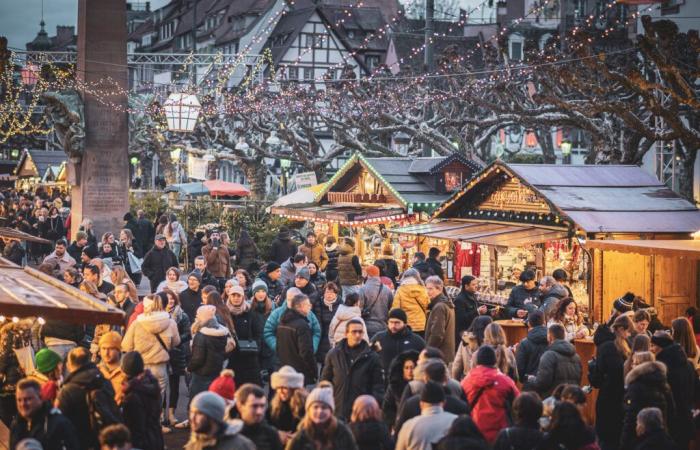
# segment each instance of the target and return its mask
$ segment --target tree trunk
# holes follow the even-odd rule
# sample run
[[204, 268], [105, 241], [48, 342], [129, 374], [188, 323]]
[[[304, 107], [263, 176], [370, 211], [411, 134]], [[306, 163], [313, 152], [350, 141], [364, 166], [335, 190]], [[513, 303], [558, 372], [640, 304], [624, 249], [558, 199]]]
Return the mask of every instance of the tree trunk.
[[251, 162], [241, 162], [241, 166], [244, 172], [250, 187], [252, 200], [264, 200], [266, 195], [266, 181], [267, 171], [264, 162], [262, 158], [256, 158], [256, 160]]
[[694, 197], [694, 170], [697, 157], [698, 148], [685, 150], [685, 158], [681, 161], [679, 175], [679, 194], [690, 201], [694, 204], [696, 203]]
[[141, 189], [151, 189], [153, 185], [152, 175], [153, 159], [150, 157], [140, 157], [141, 179]]
[[538, 142], [541, 148], [543, 157], [543, 163], [548, 164], [556, 164], [556, 156], [554, 148], [554, 144], [552, 139], [551, 130], [546, 127], [544, 128], [535, 128], [534, 132]]

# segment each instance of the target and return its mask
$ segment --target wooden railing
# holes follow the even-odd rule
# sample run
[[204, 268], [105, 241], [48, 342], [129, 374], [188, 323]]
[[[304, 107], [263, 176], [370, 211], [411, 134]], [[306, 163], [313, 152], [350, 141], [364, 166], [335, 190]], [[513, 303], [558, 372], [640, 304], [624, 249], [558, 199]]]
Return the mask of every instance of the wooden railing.
[[350, 192], [328, 192], [328, 201], [332, 203], [387, 203], [387, 197], [383, 194], [365, 194]]

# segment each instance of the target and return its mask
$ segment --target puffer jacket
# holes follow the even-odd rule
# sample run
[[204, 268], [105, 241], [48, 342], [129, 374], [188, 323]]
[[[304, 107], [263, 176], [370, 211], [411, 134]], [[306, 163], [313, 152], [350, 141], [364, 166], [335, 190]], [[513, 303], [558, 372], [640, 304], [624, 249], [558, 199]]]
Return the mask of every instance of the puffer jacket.
[[208, 244], [202, 248], [202, 252], [207, 264], [207, 270], [211, 272], [214, 277], [219, 278], [226, 278], [231, 274], [230, 257], [229, 250], [224, 246], [220, 244], [216, 250], [209, 244]]
[[[286, 302], [282, 302], [280, 306], [274, 309], [270, 314], [265, 322], [263, 333], [263, 337], [268, 348], [275, 352], [277, 348], [277, 341], [276, 332], [282, 316], [288, 308]], [[310, 312], [307, 318], [311, 326], [314, 351], [315, 352], [319, 347], [321, 335], [321, 328], [318, 320], [314, 313]]]
[[304, 253], [306, 256], [309, 262], [315, 262], [320, 271], [325, 271], [328, 261], [328, 256], [324, 248], [324, 246], [317, 242], [312, 246], [305, 244], [299, 247], [299, 252]]
[[657, 407], [662, 411], [668, 429], [669, 419], [675, 416], [674, 403], [671, 391], [667, 381], [667, 370], [665, 365], [656, 361], [651, 361], [639, 365], [631, 370], [625, 378], [626, 391], [624, 399], [624, 417], [620, 448], [624, 450], [634, 449], [639, 441], [636, 434], [636, 423], [637, 415], [641, 409], [648, 407]]
[[315, 301], [313, 305], [313, 312], [319, 322], [321, 329], [321, 339], [316, 354], [316, 358], [317, 362], [323, 363], [326, 355], [332, 346], [329, 337], [330, 324], [338, 309], [342, 304], [341, 298], [337, 297], [334, 303], [330, 307], [324, 303], [323, 299], [320, 295]]
[[[472, 407], [471, 416], [479, 429], [489, 444], [493, 444], [499, 431], [509, 425], [506, 412], [512, 402], [520, 393], [512, 379], [501, 373], [497, 368], [478, 366], [473, 368], [461, 383], [462, 388], [467, 398], [468, 404]], [[476, 403], [474, 401], [480, 391], [481, 393]]]
[[124, 397], [121, 404], [125, 424], [131, 433], [131, 442], [136, 448], [160, 450], [164, 449], [164, 443], [160, 423], [161, 401], [159, 382], [148, 370], [141, 374], [125, 383], [124, 390]]
[[546, 319], [549, 319], [553, 314], [557, 307], [558, 303], [561, 299], [569, 296], [569, 294], [565, 287], [557, 283], [552, 286], [547, 293], [542, 295], [542, 303], [540, 308], [544, 313]]
[[390, 289], [383, 285], [379, 277], [368, 277], [360, 292], [360, 297], [363, 303], [363, 314], [366, 319], [367, 330], [370, 337], [372, 337], [377, 333], [387, 329], [388, 312], [391, 307], [393, 300], [393, 295]]
[[441, 350], [447, 364], [454, 359], [455, 353], [455, 319], [454, 304], [443, 294], [441, 294], [432, 300], [430, 306], [430, 311], [425, 329], [425, 336], [426, 346], [434, 347]]
[[361, 316], [361, 311], [358, 305], [350, 307], [342, 304], [340, 304], [329, 326], [328, 334], [331, 347], [334, 347], [335, 345], [346, 337], [346, 332], [347, 322], [352, 319], [358, 319], [362, 321], [364, 330], [363, 337], [365, 341], [369, 342], [369, 338], [366, 326]]
[[545, 398], [551, 395], [551, 393], [559, 384], [569, 384], [580, 385], [582, 373], [582, 367], [580, 359], [573, 344], [565, 340], [555, 340], [542, 355], [534, 380], [526, 383], [526, 388], [538, 392], [541, 398]]
[[230, 337], [230, 331], [225, 327], [217, 323], [214, 318], [201, 326], [196, 332], [192, 341], [191, 358], [189, 364], [189, 371], [205, 378], [216, 376], [221, 372], [224, 362], [227, 358], [226, 349], [227, 342]]
[[[139, 315], [127, 331], [122, 342], [122, 352], [138, 351], [141, 355], [145, 364], [156, 364], [167, 363], [170, 359], [169, 350], [179, 345], [181, 341], [176, 322], [170, 318], [170, 315], [164, 311], [158, 311]], [[168, 349], [164, 349], [156, 337], [157, 334]]]
[[335, 281], [338, 276], [338, 256], [339, 258], [338, 243], [334, 243], [330, 245], [326, 245], [324, 249], [325, 249], [328, 259], [325, 270], [326, 277], [328, 281]]
[[344, 243], [339, 246], [338, 269], [338, 278], [340, 286], [354, 286], [362, 284], [361, 271], [358, 274], [357, 266], [359, 266], [359, 260], [354, 253], [355, 249], [351, 246], [345, 243]]
[[277, 355], [281, 365], [290, 365], [300, 372], [304, 374], [305, 384], [314, 384], [317, 378], [317, 368], [314, 354], [311, 327], [307, 317], [292, 309], [287, 309], [282, 316], [277, 327]]
[[527, 379], [527, 375], [534, 375], [537, 371], [541, 357], [547, 349], [548, 345], [547, 334], [547, 328], [544, 326], [537, 326], [529, 330], [526, 338], [517, 345], [516, 358], [518, 373], [520, 377], [520, 381], [524, 383]]
[[405, 311], [407, 315], [407, 323], [414, 332], [422, 333], [425, 329], [428, 312], [428, 307], [430, 302], [425, 287], [417, 283], [415, 280], [408, 278], [402, 282], [394, 295], [392, 307], [401, 309]]

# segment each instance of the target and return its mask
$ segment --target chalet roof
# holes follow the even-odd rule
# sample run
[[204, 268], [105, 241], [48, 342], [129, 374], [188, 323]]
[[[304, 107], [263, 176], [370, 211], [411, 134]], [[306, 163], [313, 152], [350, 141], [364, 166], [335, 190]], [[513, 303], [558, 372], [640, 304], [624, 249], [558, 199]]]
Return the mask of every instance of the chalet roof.
[[700, 229], [700, 211], [690, 202], [682, 198], [642, 168], [628, 165], [549, 165], [507, 164], [497, 160], [477, 175], [479, 181], [473, 182], [454, 195], [434, 216], [441, 218], [461, 217], [464, 210], [478, 207], [478, 199], [488, 184], [498, 184], [497, 176], [503, 173], [518, 178], [523, 185], [530, 188], [547, 202], [553, 210], [570, 219], [573, 226], [589, 233], [607, 232], [628, 233], [690, 233]]
[[[275, 5], [275, 0], [218, 0], [212, 7], [213, 12], [217, 11], [226, 6], [225, 18], [220, 25], [214, 30], [214, 34], [216, 45], [220, 45], [238, 39], [246, 34], [260, 19], [265, 12]], [[258, 16], [248, 26], [241, 28], [234, 28], [233, 25], [234, 18], [245, 16]]]
[[[324, 5], [318, 9], [343, 42], [346, 47], [352, 51], [361, 52], [386, 52], [389, 43], [386, 33], [371, 38], [367, 43], [365, 39], [379, 30], [385, 28], [387, 23], [384, 19], [381, 8], [365, 6], [361, 7], [329, 5]], [[336, 22], [340, 24], [335, 26]]]
[[128, 40], [131, 41], [142, 42], [142, 38], [146, 35], [154, 31], [154, 24], [152, 18], [148, 18], [147, 20], [137, 26], [128, 36]]
[[463, 155], [455, 152], [446, 157], [420, 157], [413, 159], [412, 163], [408, 171], [414, 174], [431, 174], [436, 172], [449, 163], [457, 161], [462, 163], [472, 168], [476, 172], [482, 169], [481, 165], [467, 158]]
[[[191, 7], [185, 10], [178, 21], [177, 27], [174, 33], [174, 36], [184, 35], [188, 33], [192, 33], [192, 25], [195, 18], [194, 16], [195, 8]], [[198, 27], [205, 22], [208, 13], [211, 7], [217, 0], [199, 0], [193, 3], [196, 7], [196, 26]]]
[[[280, 19], [268, 38], [266, 45], [271, 51], [274, 65], [277, 65], [282, 58], [287, 52], [294, 41], [316, 10], [316, 6], [308, 6], [306, 7], [293, 9], [283, 16]], [[279, 45], [273, 45], [277, 36], [287, 36]]]
[[59, 166], [66, 161], [66, 154], [62, 151], [27, 150], [22, 153], [22, 154], [17, 164], [17, 173], [21, 169], [29, 155], [36, 166], [38, 173], [36, 176], [42, 177], [51, 166]]

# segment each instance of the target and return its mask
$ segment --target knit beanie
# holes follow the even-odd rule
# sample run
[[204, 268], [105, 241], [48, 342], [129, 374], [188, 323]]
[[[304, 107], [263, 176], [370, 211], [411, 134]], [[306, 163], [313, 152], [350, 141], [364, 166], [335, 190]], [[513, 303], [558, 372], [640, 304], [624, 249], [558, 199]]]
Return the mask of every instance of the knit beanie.
[[259, 279], [256, 279], [252, 285], [251, 290], [252, 294], [254, 294], [258, 291], [263, 290], [267, 293], [268, 291], [268, 287], [265, 282]]
[[433, 381], [428, 381], [425, 385], [420, 395], [420, 401], [431, 404], [437, 404], [441, 403], [445, 401], [445, 395], [443, 387], [437, 383]]
[[204, 324], [210, 320], [215, 319], [216, 311], [216, 307], [213, 305], [202, 305], [197, 309], [196, 314], [196, 321], [200, 323], [200, 324]]
[[194, 270], [188, 274], [188, 278], [192, 277], [196, 278], [201, 284], [202, 279], [202, 275], [200, 271], [198, 270]]
[[62, 360], [59, 354], [47, 348], [44, 348], [35, 354], [35, 363], [37, 371], [45, 375], [53, 371], [57, 367], [58, 363]]
[[659, 347], [664, 348], [668, 347], [674, 343], [673, 339], [670, 334], [664, 331], [659, 330], [655, 332], [651, 339], [651, 343]]
[[367, 266], [366, 271], [367, 276], [370, 277], [379, 277], [380, 275], [380, 271], [378, 267], [374, 265], [369, 265], [371, 266]]
[[226, 403], [223, 397], [216, 393], [208, 391], [204, 391], [196, 395], [192, 400], [190, 406], [190, 411], [195, 410], [220, 423], [224, 422], [224, 418], [226, 407]]
[[308, 410], [313, 404], [317, 402], [322, 403], [326, 405], [333, 411], [335, 410], [335, 406], [332, 385], [322, 382], [309, 393], [306, 399], [305, 405], [305, 409]]
[[617, 311], [621, 313], [625, 313], [633, 310], [633, 303], [635, 296], [632, 292], [627, 292], [626, 294], [619, 298], [615, 300], [613, 304], [613, 308]]
[[121, 345], [122, 339], [121, 335], [115, 331], [110, 331], [100, 336], [98, 348], [112, 348], [121, 349]]
[[230, 288], [230, 294], [234, 294], [235, 293], [240, 295], [244, 297], [245, 295], [244, 289], [239, 285], [235, 285]]
[[285, 387], [294, 389], [298, 389], [304, 387], [304, 374], [297, 372], [293, 367], [286, 365], [281, 367], [278, 371], [272, 373], [271, 378], [271, 385], [272, 389], [277, 389], [281, 387]]
[[494, 367], [496, 364], [496, 354], [494, 349], [489, 345], [482, 345], [477, 352], [476, 359], [477, 365], [480, 365], [490, 367]]
[[306, 281], [310, 280], [310, 272], [308, 268], [309, 267], [301, 267], [296, 273], [295, 277], [298, 278], [302, 278], [308, 280]]
[[137, 376], [144, 371], [144, 362], [142, 357], [140, 353], [136, 351], [126, 352], [122, 358], [121, 363], [121, 369], [124, 373], [129, 379], [133, 378]]
[[281, 268], [280, 264], [274, 261], [269, 261], [266, 266], [265, 273], [269, 274]]
[[18, 442], [15, 448], [17, 450], [44, 450], [41, 444], [38, 440], [31, 438], [26, 438]]
[[88, 256], [88, 258], [92, 260], [93, 259], [97, 257], [99, 253], [96, 247], [92, 245], [87, 245], [87, 246], [83, 248], [82, 253], [83, 253]]
[[236, 389], [233, 370], [229, 369], [224, 369], [217, 378], [213, 380], [209, 386], [208, 390], [217, 394], [229, 401], [233, 401]]
[[405, 311], [399, 308], [395, 308], [391, 310], [390, 310], [388, 314], [388, 319], [395, 319], [400, 320], [404, 323], [407, 323], [407, 315]]

